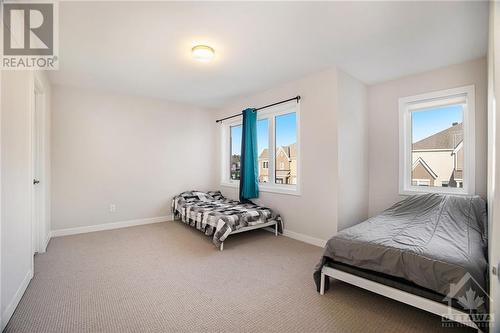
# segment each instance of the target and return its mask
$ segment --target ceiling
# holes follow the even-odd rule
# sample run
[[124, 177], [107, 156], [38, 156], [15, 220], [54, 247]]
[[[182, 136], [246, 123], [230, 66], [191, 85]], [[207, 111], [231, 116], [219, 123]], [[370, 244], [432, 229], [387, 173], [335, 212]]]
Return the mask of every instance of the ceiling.
[[[335, 65], [367, 84], [371, 84], [485, 56], [487, 48], [488, 2], [224, 2], [60, 2], [60, 70], [49, 73], [53, 83], [102, 89], [122, 93], [154, 97], [206, 107], [219, 107], [236, 97], [261, 91], [274, 86]], [[210, 63], [195, 62], [190, 55], [190, 49], [196, 42], [209, 44], [216, 50], [216, 59]]]

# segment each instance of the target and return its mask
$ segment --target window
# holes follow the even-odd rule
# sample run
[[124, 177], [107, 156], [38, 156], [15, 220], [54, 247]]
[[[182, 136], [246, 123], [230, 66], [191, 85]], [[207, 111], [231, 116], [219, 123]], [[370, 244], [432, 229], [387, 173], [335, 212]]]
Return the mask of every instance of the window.
[[292, 112], [281, 115], [275, 117], [275, 158], [277, 167], [275, 169], [275, 180], [276, 184], [281, 184], [292, 185], [296, 184], [296, 180], [297, 176], [296, 171], [296, 165], [297, 161], [296, 156], [297, 128], [296, 113]]
[[[257, 132], [258, 160], [258, 173], [261, 191], [277, 192], [281, 193], [298, 194], [299, 147], [298, 132], [299, 113], [297, 103], [290, 103], [258, 111]], [[241, 139], [242, 131], [241, 118], [236, 121], [223, 124], [223, 158], [227, 161], [222, 164], [230, 166], [222, 169], [222, 186], [238, 186], [241, 149]]]
[[257, 137], [258, 155], [259, 165], [263, 166], [259, 168], [259, 183], [268, 183], [269, 181], [269, 119], [261, 119], [257, 121]]
[[231, 126], [230, 129], [230, 176], [231, 180], [239, 180], [240, 178], [241, 153], [242, 133], [242, 126], [241, 125], [237, 126]]
[[401, 194], [411, 194], [417, 192], [425, 192], [467, 194], [474, 194], [474, 86], [463, 87], [403, 98], [399, 100], [400, 116], [400, 174], [399, 178]]

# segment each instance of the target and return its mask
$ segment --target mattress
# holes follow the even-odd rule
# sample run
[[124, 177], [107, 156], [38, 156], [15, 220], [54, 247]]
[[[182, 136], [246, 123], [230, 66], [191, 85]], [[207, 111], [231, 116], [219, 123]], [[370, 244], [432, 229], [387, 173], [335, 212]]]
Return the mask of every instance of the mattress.
[[485, 202], [479, 196], [459, 196], [427, 194], [408, 197], [380, 214], [357, 225], [341, 231], [327, 242], [323, 258], [317, 269], [329, 260], [403, 279], [444, 296], [450, 295], [454, 298], [459, 299], [452, 288], [466, 282], [468, 288], [472, 288], [477, 295], [483, 296], [487, 288], [486, 274], [487, 270], [487, 223]]

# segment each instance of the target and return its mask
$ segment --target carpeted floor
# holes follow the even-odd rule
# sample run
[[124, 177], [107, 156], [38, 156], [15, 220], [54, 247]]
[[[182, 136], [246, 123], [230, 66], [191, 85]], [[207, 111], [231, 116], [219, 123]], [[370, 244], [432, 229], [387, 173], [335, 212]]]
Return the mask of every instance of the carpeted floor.
[[419, 332], [459, 331], [467, 329], [443, 329], [439, 317], [337, 281], [324, 297], [316, 293], [312, 278], [312, 271], [322, 252], [319, 248], [261, 230], [232, 236], [225, 243], [225, 250], [221, 253], [212, 244], [209, 238], [179, 222], [168, 222], [156, 224], [51, 239], [47, 253], [35, 256], [35, 275], [5, 331], [29, 333], [42, 332]]

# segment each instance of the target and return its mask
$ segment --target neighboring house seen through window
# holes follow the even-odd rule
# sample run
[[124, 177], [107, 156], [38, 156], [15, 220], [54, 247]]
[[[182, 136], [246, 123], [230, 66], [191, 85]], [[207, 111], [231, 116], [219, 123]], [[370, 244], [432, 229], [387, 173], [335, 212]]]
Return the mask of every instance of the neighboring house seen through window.
[[235, 126], [231, 126], [230, 129], [230, 180], [239, 180], [240, 178], [241, 155], [242, 133], [242, 125]]
[[415, 192], [431, 192], [465, 194], [474, 194], [474, 86], [464, 87], [404, 98], [400, 99], [400, 193], [409, 194]]
[[260, 183], [269, 183], [269, 164], [268, 160], [262, 160], [260, 157], [261, 152], [269, 149], [269, 119], [259, 119], [257, 122], [257, 140], [258, 150], [257, 155], [258, 153], [259, 175], [259, 179], [258, 177]]
[[[260, 184], [260, 190], [265, 191], [298, 194], [298, 157], [299, 153], [298, 146], [298, 104], [291, 103], [263, 110], [258, 112], [257, 131], [258, 161], [258, 177]], [[223, 165], [228, 165], [228, 170], [224, 169], [222, 173], [223, 185], [237, 186], [240, 174], [241, 140], [242, 132], [241, 118], [236, 121], [224, 124], [223, 131], [227, 147], [224, 151], [229, 156], [223, 157], [226, 161]], [[275, 153], [270, 157], [270, 151]]]

